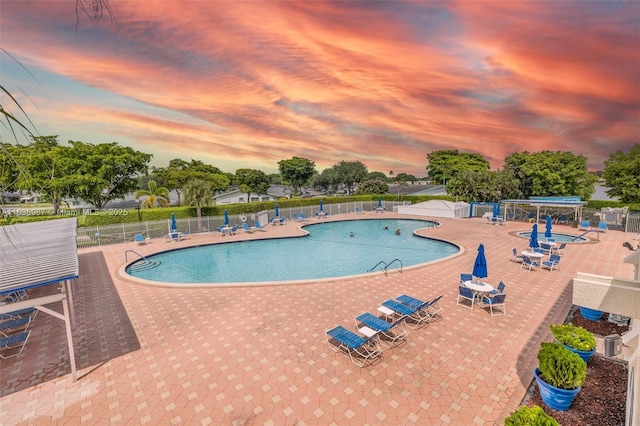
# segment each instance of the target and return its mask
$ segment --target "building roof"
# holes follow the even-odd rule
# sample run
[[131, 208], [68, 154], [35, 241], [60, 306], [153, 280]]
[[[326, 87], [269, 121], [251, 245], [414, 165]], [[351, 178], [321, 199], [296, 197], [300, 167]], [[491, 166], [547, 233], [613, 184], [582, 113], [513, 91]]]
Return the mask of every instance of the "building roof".
[[17, 290], [61, 282], [69, 279], [78, 278], [79, 265], [76, 244], [77, 222], [75, 218], [62, 219], [11, 225], [0, 227], [0, 293], [5, 293]]

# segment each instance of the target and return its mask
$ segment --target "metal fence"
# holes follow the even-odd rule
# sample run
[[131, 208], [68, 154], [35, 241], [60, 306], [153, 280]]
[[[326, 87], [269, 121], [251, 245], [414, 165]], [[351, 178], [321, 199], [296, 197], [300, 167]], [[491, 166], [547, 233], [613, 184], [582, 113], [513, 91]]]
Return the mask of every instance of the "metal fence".
[[[142, 234], [146, 238], [161, 238], [168, 235], [171, 224], [169, 219], [157, 221], [146, 221], [134, 223], [126, 223], [113, 225], [82, 227], [78, 228], [77, 244], [78, 248], [83, 248], [128, 242], [133, 242], [136, 234]], [[224, 224], [224, 216], [207, 216], [209, 217], [176, 219], [177, 228], [178, 232], [186, 232], [190, 234], [213, 232], [219, 226]], [[378, 201], [365, 201], [363, 202], [351, 202], [323, 205], [323, 211], [330, 216], [356, 212], [356, 208], [362, 211], [372, 211], [378, 207]], [[312, 206], [288, 207], [279, 207], [279, 216], [292, 219], [294, 213], [298, 214], [302, 212], [307, 217], [312, 218], [319, 212], [319, 205]], [[275, 210], [267, 210], [265, 216], [264, 212], [229, 216], [230, 224], [242, 224], [241, 215], [250, 223], [261, 218], [275, 216]], [[396, 206], [407, 204], [409, 202], [397, 201], [382, 201], [381, 205], [385, 210], [390, 211], [394, 210]], [[265, 220], [261, 219], [261, 225], [266, 225]]]
[[640, 233], [640, 212], [635, 211], [633, 212], [628, 212], [626, 216], [625, 232], [632, 233]]

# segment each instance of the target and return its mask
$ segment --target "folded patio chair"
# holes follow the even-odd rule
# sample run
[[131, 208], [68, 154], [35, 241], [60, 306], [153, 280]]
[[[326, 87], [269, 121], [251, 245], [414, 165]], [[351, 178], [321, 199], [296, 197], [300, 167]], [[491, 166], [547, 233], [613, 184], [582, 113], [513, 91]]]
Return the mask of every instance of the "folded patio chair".
[[360, 330], [361, 325], [363, 325], [378, 332], [379, 341], [385, 346], [390, 347], [395, 343], [405, 341], [407, 335], [407, 331], [400, 328], [399, 325], [402, 321], [397, 321], [393, 323], [390, 323], [370, 313], [365, 312], [355, 318], [356, 322], [356, 326]]
[[21, 354], [26, 344], [32, 330], [28, 330], [23, 332], [0, 338], [0, 358], [5, 359], [13, 357]]
[[352, 362], [358, 366], [362, 367], [376, 360], [381, 355], [382, 350], [377, 341], [377, 333], [366, 339], [337, 324], [334, 328], [326, 331], [325, 337], [329, 348], [335, 352], [342, 350], [348, 354]]
[[256, 230], [264, 232], [268, 231], [262, 226], [261, 226], [258, 220], [254, 220], [254, 225], [256, 229]]
[[[457, 299], [456, 305], [461, 306], [468, 309], [473, 310], [473, 306], [475, 302], [475, 296], [474, 292], [470, 289], [464, 286], [459, 286], [459, 293]], [[470, 302], [468, 305], [466, 301]]]
[[[485, 307], [489, 306], [491, 316], [506, 315], [506, 308], [505, 304], [506, 294], [500, 294], [492, 297], [484, 296], [483, 300]], [[494, 313], [494, 308], [500, 307], [499, 313]]]

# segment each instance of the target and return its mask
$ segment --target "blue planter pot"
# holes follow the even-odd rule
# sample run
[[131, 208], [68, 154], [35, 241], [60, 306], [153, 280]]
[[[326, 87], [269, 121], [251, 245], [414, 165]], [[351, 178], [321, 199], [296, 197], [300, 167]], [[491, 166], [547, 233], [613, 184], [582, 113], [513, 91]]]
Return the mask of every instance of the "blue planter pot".
[[577, 354], [578, 354], [583, 361], [588, 362], [590, 358], [591, 358], [595, 351], [595, 349], [594, 349], [590, 351], [584, 351], [573, 348], [564, 344], [562, 345], [571, 351]]
[[581, 314], [585, 319], [593, 321], [598, 321], [602, 318], [603, 312], [599, 310], [596, 310], [583, 307], [580, 307], [580, 310]]
[[571, 390], [567, 390], [553, 387], [539, 377], [540, 372], [537, 367], [534, 372], [534, 373], [539, 389], [542, 400], [546, 405], [555, 410], [562, 411], [567, 411], [572, 403], [575, 397], [581, 388]]

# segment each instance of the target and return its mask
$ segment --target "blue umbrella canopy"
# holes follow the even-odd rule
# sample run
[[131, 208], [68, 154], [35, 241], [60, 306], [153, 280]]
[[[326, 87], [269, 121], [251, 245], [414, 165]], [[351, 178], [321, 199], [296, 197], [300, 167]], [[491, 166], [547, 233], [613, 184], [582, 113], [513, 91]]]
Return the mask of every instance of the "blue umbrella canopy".
[[278, 217], [279, 217], [279, 207], [277, 203], [275, 205], [275, 216]]
[[474, 265], [472, 275], [478, 278], [485, 278], [488, 276], [487, 263], [484, 250], [484, 245], [481, 243], [478, 248], [478, 253]]
[[321, 199], [320, 202], [319, 207], [320, 211], [323, 211], [323, 202]]
[[546, 238], [550, 238], [552, 235], [552, 218], [551, 216], [547, 216], [546, 225], [545, 234], [544, 234]]
[[226, 208], [224, 211], [224, 223], [225, 225], [229, 225], [229, 221], [228, 212]]
[[174, 213], [171, 213], [171, 230], [174, 231], [177, 229], [177, 225], [176, 220]]
[[533, 224], [532, 230], [530, 238], [530, 247], [533, 248], [537, 248], [539, 247], [538, 238], [538, 229], [537, 224]]

